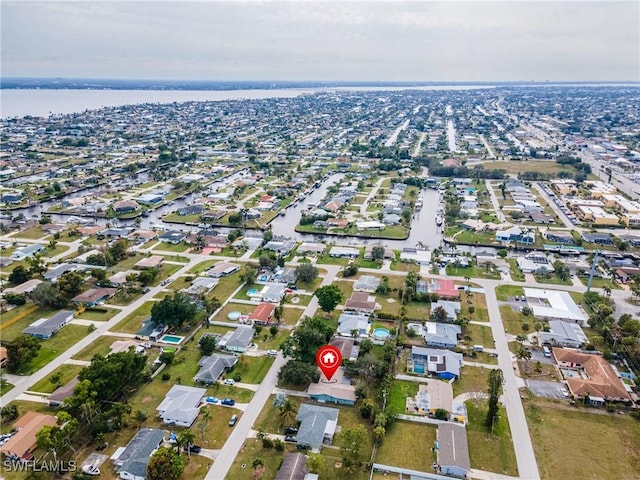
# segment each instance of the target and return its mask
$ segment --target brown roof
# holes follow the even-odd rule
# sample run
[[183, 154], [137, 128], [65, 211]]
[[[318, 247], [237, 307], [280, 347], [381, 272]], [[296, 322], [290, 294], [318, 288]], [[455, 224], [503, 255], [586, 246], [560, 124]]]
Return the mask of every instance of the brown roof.
[[267, 323], [269, 319], [273, 313], [276, 307], [273, 303], [260, 303], [254, 310], [250, 315], [249, 320], [254, 321], [260, 322]]
[[617, 399], [630, 400], [631, 398], [620, 380], [611, 366], [601, 355], [593, 354], [586, 354], [572, 349], [552, 348], [553, 355], [558, 363], [572, 363], [576, 367], [583, 369], [588, 378], [584, 378], [570, 377], [565, 379], [568, 386], [574, 396], [596, 396], [608, 399]]
[[306, 456], [301, 453], [286, 453], [281, 466], [276, 475], [275, 480], [303, 480], [305, 477], [305, 473], [304, 468], [306, 460]]
[[70, 381], [70, 382], [63, 386], [58, 387], [54, 392], [50, 394], [47, 398], [50, 404], [53, 403], [61, 403], [67, 398], [73, 395], [75, 387], [79, 381], [79, 377], [76, 377]]
[[7, 349], [4, 347], [0, 347], [0, 365], [4, 365], [4, 364], [8, 357], [7, 353]]
[[88, 303], [92, 303], [96, 301], [105, 296], [110, 296], [114, 295], [118, 290], [114, 288], [94, 288], [96, 289], [91, 289], [78, 295], [71, 299], [72, 301], [77, 302]]
[[368, 292], [353, 292], [351, 297], [347, 301], [345, 304], [346, 309], [367, 310], [371, 311], [375, 310], [376, 306], [375, 297], [372, 296], [373, 300], [369, 300], [370, 296]]
[[13, 427], [19, 431], [4, 444], [0, 448], [0, 452], [6, 455], [16, 455], [19, 457], [29, 457], [31, 452], [36, 448], [36, 434], [46, 425], [52, 426], [56, 425], [56, 417], [31, 411], [26, 413], [14, 423]]
[[160, 255], [152, 255], [149, 257], [147, 257], [140, 260], [133, 266], [143, 268], [153, 268], [161, 264], [164, 259], [164, 257]]

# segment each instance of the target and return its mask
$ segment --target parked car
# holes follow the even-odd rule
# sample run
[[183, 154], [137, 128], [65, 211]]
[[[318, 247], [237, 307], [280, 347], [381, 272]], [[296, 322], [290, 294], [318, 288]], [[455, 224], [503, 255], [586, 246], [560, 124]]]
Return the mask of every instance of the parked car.
[[235, 380], [227, 378], [223, 382], [224, 385], [235, 385]]
[[188, 445], [190, 446], [185, 446], [183, 447], [183, 451], [188, 453], [190, 453], [188, 452], [197, 454], [201, 452], [201, 446], [195, 445]]
[[285, 435], [289, 435], [294, 434], [298, 432], [298, 428], [296, 427], [286, 427], [284, 430]]
[[269, 350], [267, 353], [267, 355], [272, 356], [277, 356], [278, 352], [277, 350]]
[[229, 422], [229, 426], [234, 426], [236, 423], [238, 419], [237, 415], [234, 414], [230, 419]]
[[286, 435], [284, 439], [285, 441], [286, 442], [297, 443], [297, 437], [294, 435]]
[[223, 398], [220, 403], [223, 405], [230, 406], [236, 405], [235, 404], [235, 400], [228, 398]]

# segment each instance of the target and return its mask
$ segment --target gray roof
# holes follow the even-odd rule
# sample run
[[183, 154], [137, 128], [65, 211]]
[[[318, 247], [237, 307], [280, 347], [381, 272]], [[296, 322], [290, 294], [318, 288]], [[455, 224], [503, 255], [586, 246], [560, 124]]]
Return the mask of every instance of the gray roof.
[[[296, 420], [301, 422], [299, 428], [297, 435], [297, 441], [299, 445], [307, 445], [311, 447], [320, 447], [323, 443], [325, 434], [328, 430], [335, 431], [335, 427], [339, 413], [338, 409], [308, 404], [301, 404], [299, 408]], [[327, 427], [330, 423], [329, 430]]]
[[53, 267], [46, 272], [43, 276], [46, 280], [54, 280], [56, 279], [66, 272], [75, 270], [79, 267], [77, 265], [68, 263], [63, 263], [54, 267]]
[[549, 322], [550, 332], [540, 332], [540, 337], [543, 342], [552, 342], [554, 341], [560, 344], [571, 344], [580, 345], [587, 342], [587, 337], [579, 324], [575, 323], [566, 322], [558, 320], [550, 320]]
[[31, 324], [30, 326], [23, 330], [23, 333], [35, 336], [40, 336], [49, 337], [65, 324], [73, 317], [74, 313], [73, 311], [66, 310], [62, 310], [51, 317], [47, 319], [41, 319]]
[[380, 282], [380, 279], [376, 277], [368, 275], [363, 275], [355, 282], [353, 286], [354, 290], [369, 290], [374, 291], [378, 286]]
[[146, 478], [147, 465], [152, 454], [164, 440], [165, 431], [163, 430], [148, 428], [141, 428], [127, 445], [125, 449], [116, 461], [122, 466], [117, 471], [121, 473], [125, 472], [138, 477]]
[[449, 350], [429, 348], [414, 346], [413, 345], [411, 353], [413, 357], [418, 356], [426, 358], [429, 371], [439, 373], [444, 372], [448, 372], [458, 376], [460, 375], [460, 369], [462, 365], [463, 358], [462, 354], [456, 353]]
[[232, 348], [247, 348], [252, 342], [255, 333], [253, 327], [244, 325], [245, 326], [239, 326], [235, 330], [227, 332], [218, 343], [218, 347], [227, 349]]
[[359, 315], [355, 315], [347, 313], [342, 313], [338, 319], [339, 325], [338, 323], [337, 333], [345, 335], [350, 335], [352, 330], [358, 330], [359, 332], [362, 330], [366, 330], [370, 323], [370, 318], [365, 316]]
[[305, 480], [305, 473], [304, 468], [306, 460], [306, 456], [301, 453], [286, 453], [281, 466], [276, 475], [275, 480]]
[[430, 310], [432, 314], [436, 308], [441, 307], [445, 310], [447, 315], [447, 319], [455, 320], [457, 316], [461, 309], [461, 305], [460, 302], [451, 301], [443, 300], [439, 300], [431, 303]]
[[427, 344], [442, 344], [457, 345], [458, 337], [461, 333], [461, 327], [455, 324], [435, 322], [425, 322], [425, 332], [424, 337]]
[[176, 421], [190, 423], [191, 425], [199, 413], [199, 406], [202, 399], [206, 393], [206, 389], [181, 385], [174, 385], [169, 391], [157, 409], [159, 416], [166, 422]]
[[233, 367], [237, 361], [238, 357], [231, 355], [224, 355], [215, 353], [209, 356], [203, 356], [197, 365], [201, 368], [194, 378], [194, 381], [206, 383], [212, 383], [216, 382], [224, 370]]
[[466, 431], [464, 427], [450, 423], [441, 423], [438, 427], [438, 440], [439, 444], [438, 457], [438, 462], [443, 468], [447, 466], [454, 466], [468, 470], [470, 469], [470, 462]]
[[30, 255], [34, 253], [36, 253], [44, 249], [44, 246], [40, 244], [33, 244], [27, 246], [16, 249], [14, 253], [19, 253], [25, 255]]

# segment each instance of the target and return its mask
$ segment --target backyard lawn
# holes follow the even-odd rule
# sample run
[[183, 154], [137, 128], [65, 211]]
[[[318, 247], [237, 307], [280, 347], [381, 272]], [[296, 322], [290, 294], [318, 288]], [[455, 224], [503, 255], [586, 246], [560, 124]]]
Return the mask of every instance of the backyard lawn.
[[470, 335], [472, 340], [468, 341], [469, 345], [482, 345], [486, 348], [494, 348], [494, 344], [491, 327], [487, 323], [487, 327], [483, 326], [474, 324], [468, 324], [465, 328], [464, 335]]
[[72, 357], [73, 359], [78, 360], [90, 361], [96, 355], [107, 355], [109, 352], [109, 348], [115, 341], [122, 340], [130, 340], [130, 338], [123, 337], [107, 336], [103, 335]]
[[[267, 433], [278, 434], [283, 434], [283, 427], [289, 425], [283, 425], [278, 407], [273, 405], [275, 395], [271, 394], [267, 400], [253, 427], [256, 430], [261, 430]], [[304, 398], [291, 395], [287, 398], [292, 401], [298, 408]]]
[[382, 443], [378, 449], [375, 459], [376, 463], [427, 472], [432, 472], [432, 465], [436, 460], [436, 453], [430, 450], [435, 445], [437, 426], [433, 425], [402, 421], [398, 421], [393, 423], [387, 432]]
[[19, 374], [30, 375], [49, 363], [59, 355], [75, 344], [87, 335], [90, 332], [86, 326], [72, 325], [67, 325], [49, 339], [41, 341], [41, 347], [36, 357], [18, 371]]
[[[640, 469], [640, 429], [637, 421], [627, 416], [589, 413], [587, 409], [571, 407], [571, 409], [550, 401], [526, 401], [525, 410], [541, 477], [550, 480], [562, 480], [570, 478], [599, 479], [637, 480]], [[558, 438], [566, 438], [567, 432], [571, 432], [571, 436], [575, 441], [563, 442], [562, 448], [558, 448]]]
[[107, 321], [121, 311], [114, 308], [101, 307], [100, 309], [93, 309], [89, 308], [77, 316], [77, 318], [82, 319], [94, 321]]
[[389, 394], [389, 400], [388, 407], [392, 412], [405, 413], [406, 407], [406, 397], [414, 397], [418, 392], [419, 384], [416, 382], [401, 380], [393, 380]]
[[462, 393], [479, 392], [486, 392], [487, 388], [487, 383], [489, 372], [491, 370], [485, 368], [470, 366], [463, 366], [461, 369], [460, 376], [453, 384], [453, 392], [454, 398]]
[[[226, 476], [226, 480], [245, 480], [253, 478], [260, 478], [263, 480], [275, 479], [278, 470], [284, 458], [286, 451], [279, 452], [273, 448], [264, 449], [261, 441], [256, 439], [247, 439], [243, 447], [238, 454]], [[253, 476], [254, 471], [251, 465], [256, 458], [260, 458], [264, 463], [264, 468], [260, 477]], [[295, 447], [289, 445], [286, 450], [294, 451]]]
[[497, 300], [502, 301], [507, 301], [508, 297], [519, 296], [524, 295], [524, 287], [517, 286], [511, 285], [501, 285], [496, 287], [495, 291]]
[[233, 378], [235, 374], [241, 374], [241, 383], [257, 384], [261, 383], [273, 363], [274, 359], [268, 356], [252, 357], [242, 355], [235, 366], [229, 373], [224, 376]]

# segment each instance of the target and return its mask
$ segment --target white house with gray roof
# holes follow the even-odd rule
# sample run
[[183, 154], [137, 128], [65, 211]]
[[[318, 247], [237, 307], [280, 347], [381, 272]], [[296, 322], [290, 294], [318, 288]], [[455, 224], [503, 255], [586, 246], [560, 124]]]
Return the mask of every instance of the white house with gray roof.
[[164, 399], [156, 409], [164, 424], [175, 426], [190, 427], [197, 417], [200, 411], [199, 408], [201, 402], [206, 393], [206, 389], [181, 385], [174, 385], [167, 393]]
[[548, 322], [549, 326], [549, 332], [539, 332], [540, 340], [543, 345], [549, 345], [575, 348], [579, 348], [587, 342], [587, 337], [579, 324], [555, 320], [551, 320]]
[[149, 428], [141, 428], [136, 434], [126, 447], [120, 447], [116, 451], [110, 458], [114, 463], [120, 479], [125, 480], [145, 480], [147, 476], [147, 466], [151, 456], [163, 443], [165, 434], [164, 430]]
[[21, 333], [27, 334], [40, 339], [47, 339], [54, 335], [59, 330], [74, 318], [74, 312], [69, 310], [62, 310], [48, 318], [42, 318], [34, 322]]
[[200, 370], [193, 379], [196, 382], [211, 385], [215, 383], [223, 372], [232, 368], [238, 360], [238, 356], [213, 353], [211, 356], [203, 356], [198, 363]]
[[242, 325], [233, 330], [226, 332], [218, 343], [218, 348], [225, 350], [238, 353], [242, 353], [246, 351], [252, 343], [255, 331], [252, 326]]
[[338, 409], [308, 404], [301, 404], [298, 410], [296, 420], [300, 423], [297, 434], [297, 445], [304, 446], [313, 449], [318, 449], [326, 444], [330, 445], [337, 428], [337, 421], [339, 413]]
[[16, 249], [11, 255], [11, 259], [22, 260], [31, 257], [36, 254], [44, 250], [46, 248], [40, 244], [33, 244], [20, 248]]

